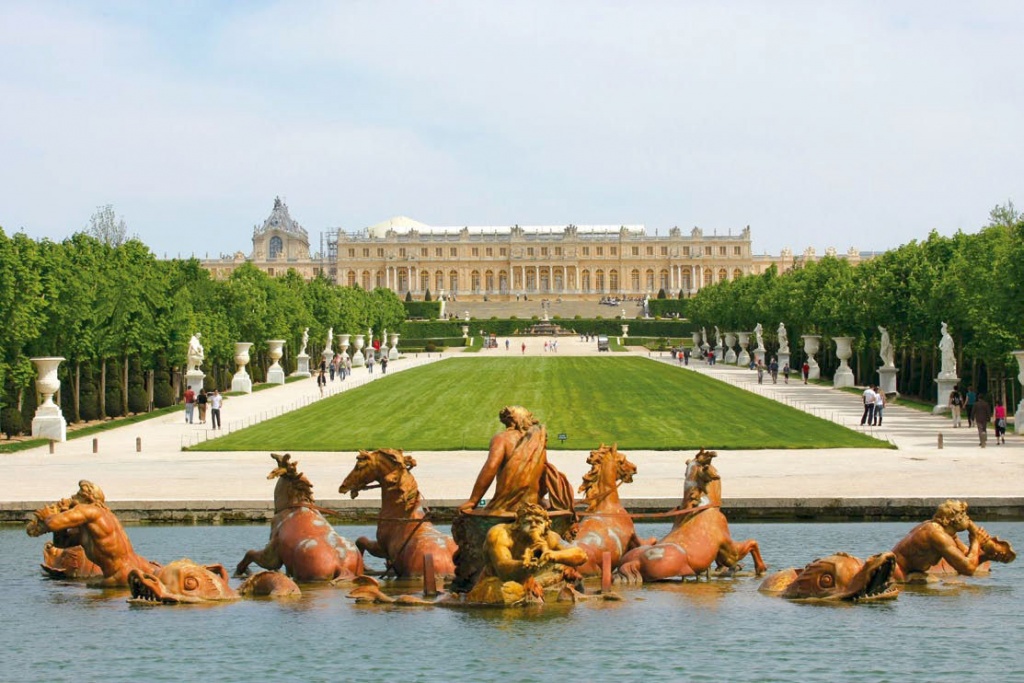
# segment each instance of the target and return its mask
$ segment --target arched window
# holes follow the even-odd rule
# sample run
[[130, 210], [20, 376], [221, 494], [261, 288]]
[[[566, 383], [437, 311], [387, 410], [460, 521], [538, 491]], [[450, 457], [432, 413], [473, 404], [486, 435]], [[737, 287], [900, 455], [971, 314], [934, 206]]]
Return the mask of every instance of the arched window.
[[703, 285], [711, 285], [714, 281], [713, 275], [713, 271], [709, 268], [705, 268], [703, 274]]
[[356, 285], [357, 279], [356, 271], [350, 270], [347, 273], [347, 285], [350, 287]]
[[618, 271], [613, 269], [609, 273], [609, 291], [614, 292], [619, 292], [619, 284]]
[[640, 272], [637, 268], [631, 271], [631, 290], [634, 292], [639, 292], [641, 288], [641, 277]]
[[493, 271], [487, 270], [484, 275], [485, 287], [485, 291], [489, 293], [494, 292], [495, 288], [495, 284], [494, 275]]
[[473, 270], [471, 273], [471, 291], [475, 293], [479, 293], [481, 286], [481, 276], [479, 271]]
[[526, 271], [526, 289], [528, 292], [532, 292], [536, 291], [536, 273], [534, 269], [531, 268]]
[[377, 270], [375, 278], [375, 287], [385, 287], [385, 274], [383, 270]]
[[397, 292], [406, 292], [409, 288], [408, 283], [409, 277], [407, 269], [403, 268], [397, 270]]
[[273, 236], [269, 242], [269, 259], [277, 259], [283, 253], [283, 240], [278, 236]]
[[735, 280], [741, 278], [743, 274], [741, 270], [737, 268], [738, 269], [734, 269], [733, 274], [733, 279]]
[[549, 292], [550, 290], [549, 272], [546, 268], [539, 271], [540, 287], [542, 292]]
[[458, 290], [458, 275], [457, 271], [451, 270], [449, 274], [449, 290], [451, 294], [457, 294]]
[[605, 280], [604, 271], [599, 269], [595, 273], [595, 286], [597, 291], [601, 292], [605, 292]]
[[371, 275], [369, 271], [363, 271], [361, 281], [362, 279], [361, 285], [363, 289], [369, 291], [371, 287]]
[[728, 278], [728, 274], [725, 268], [721, 268], [718, 272], [718, 282], [725, 282]]
[[554, 280], [554, 290], [557, 292], [564, 292], [564, 272], [562, 268], [558, 268], [554, 270], [553, 278]]
[[670, 286], [669, 281], [669, 273], [667, 269], [662, 269], [659, 274], [659, 288], [662, 289], [668, 290]]
[[646, 286], [646, 291], [653, 291], [655, 288], [655, 274], [653, 269], [648, 269], [645, 274]]
[[683, 292], [691, 290], [691, 277], [689, 271], [684, 271], [682, 275], [682, 281], [681, 285]]
[[587, 292], [591, 291], [590, 270], [583, 270], [581, 274], [581, 287], [582, 291]]
[[429, 284], [430, 276], [428, 271], [421, 271], [420, 276], [420, 290], [425, 292], [429, 288]]
[[440, 293], [444, 291], [444, 275], [442, 271], [438, 270], [435, 274], [435, 295]]
[[498, 276], [499, 288], [500, 293], [504, 294], [508, 294], [509, 288], [508, 274], [505, 270], [500, 271]]

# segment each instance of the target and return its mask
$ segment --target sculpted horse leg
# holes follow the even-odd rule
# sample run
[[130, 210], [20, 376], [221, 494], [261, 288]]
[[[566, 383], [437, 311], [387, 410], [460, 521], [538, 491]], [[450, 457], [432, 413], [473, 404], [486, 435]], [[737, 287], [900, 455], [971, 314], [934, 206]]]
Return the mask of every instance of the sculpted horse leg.
[[361, 553], [369, 552], [373, 557], [386, 558], [387, 554], [386, 549], [383, 549], [378, 542], [367, 537], [363, 536], [358, 538], [355, 542], [356, 546]]
[[662, 543], [651, 546], [643, 546], [627, 553], [623, 558], [616, 572], [617, 578], [628, 584], [639, 585], [646, 581], [658, 581], [678, 577], [695, 576], [697, 572], [691, 567], [684, 548], [674, 543]]
[[721, 567], [733, 568], [745, 557], [749, 554], [753, 557], [755, 565], [755, 575], [760, 576], [767, 570], [767, 566], [762, 559], [758, 543], [753, 539], [737, 542], [728, 539], [720, 548], [715, 562]]
[[248, 568], [251, 563], [255, 563], [262, 568], [273, 571], [279, 570], [283, 563], [276, 550], [273, 540], [262, 550], [253, 549], [247, 551], [235, 570], [235, 576], [244, 576], [247, 572]]

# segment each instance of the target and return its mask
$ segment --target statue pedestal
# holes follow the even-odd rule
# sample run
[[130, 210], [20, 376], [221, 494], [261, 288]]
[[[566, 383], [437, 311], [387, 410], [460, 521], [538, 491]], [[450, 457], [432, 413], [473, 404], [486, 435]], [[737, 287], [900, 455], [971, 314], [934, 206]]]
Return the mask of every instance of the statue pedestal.
[[31, 434], [33, 438], [40, 438], [63, 442], [67, 440], [66, 433], [67, 425], [59, 407], [51, 402], [50, 405], [40, 405], [36, 410], [31, 426]]
[[741, 367], [745, 367], [749, 366], [750, 362], [750, 357], [749, 353], [746, 349], [742, 349], [736, 360], [737, 364]]
[[252, 391], [252, 382], [250, 376], [243, 370], [232, 376], [231, 391], [250, 394]]
[[848, 365], [842, 365], [835, 373], [833, 381], [834, 388], [851, 387], [855, 386], [855, 380], [853, 372]]
[[1014, 415], [1015, 423], [1015, 432], [1018, 434], [1024, 434], [1024, 398], [1019, 402], [1018, 409]]
[[296, 357], [297, 361], [297, 370], [290, 375], [294, 377], [310, 377], [311, 375], [309, 368], [309, 354], [300, 354]]
[[737, 364], [737, 356], [733, 348], [729, 347], [725, 355], [724, 361], [728, 364]]
[[194, 370], [186, 372], [185, 379], [186, 387], [194, 392], [198, 396], [204, 385], [205, 374], [200, 370]]
[[883, 366], [878, 369], [879, 379], [879, 387], [884, 394], [889, 395], [898, 394], [897, 387], [896, 377], [898, 370], [894, 367]]
[[724, 350], [722, 346], [718, 344], [714, 350], [715, 362], [724, 362]]
[[937, 400], [935, 407], [933, 409], [933, 414], [943, 413], [949, 411], [948, 401], [953, 389], [960, 383], [960, 379], [954, 375], [952, 377], [940, 375], [935, 381], [938, 385]]
[[777, 357], [778, 366], [778, 370], [780, 374], [781, 374], [786, 365], [790, 363], [790, 353], [782, 353], [780, 352]]

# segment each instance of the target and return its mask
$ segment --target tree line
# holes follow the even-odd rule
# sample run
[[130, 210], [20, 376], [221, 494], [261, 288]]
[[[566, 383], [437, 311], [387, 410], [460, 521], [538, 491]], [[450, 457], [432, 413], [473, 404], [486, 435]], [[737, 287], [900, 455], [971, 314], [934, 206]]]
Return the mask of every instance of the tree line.
[[203, 366], [209, 387], [228, 388], [234, 368], [234, 342], [253, 342], [249, 372], [257, 382], [263, 379], [270, 363], [265, 342], [269, 339], [287, 339], [282, 365], [293, 370], [304, 328], [309, 327], [309, 355], [316, 360], [325, 343], [329, 326], [337, 333], [395, 330], [406, 317], [402, 302], [391, 290], [380, 288], [367, 292], [358, 287], [338, 287], [322, 276], [307, 283], [295, 271], [273, 278], [248, 263], [234, 271], [226, 281], [215, 281], [196, 259], [160, 260], [138, 239], [106, 240], [81, 232], [61, 242], [31, 239], [21, 232], [9, 236], [0, 228], [0, 426], [6, 434], [28, 431], [37, 400], [34, 387], [35, 369], [28, 359], [39, 356], [64, 356], [60, 371], [62, 408], [68, 422], [118, 416], [173, 404], [179, 387], [176, 374], [184, 367], [188, 342], [194, 332], [201, 332], [206, 356]]
[[1000, 398], [1015, 379], [1018, 365], [1010, 352], [1024, 347], [1024, 217], [1009, 203], [991, 210], [990, 223], [972, 235], [959, 232], [948, 238], [933, 232], [924, 240], [911, 242], [854, 266], [840, 258], [826, 257], [781, 274], [774, 270], [704, 287], [689, 303], [689, 315], [698, 326], [718, 326], [722, 331], [751, 330], [759, 322], [763, 324], [765, 341], [771, 353], [777, 351], [775, 331], [780, 321], [786, 323], [794, 369], [804, 362], [802, 334], [823, 334], [822, 349], [817, 355], [824, 375], [830, 376], [838, 365], [832, 336], [853, 336], [855, 354], [850, 363], [859, 384], [877, 383], [879, 325], [887, 328], [896, 351], [899, 392], [932, 401], [936, 396], [935, 378], [939, 365], [940, 322], [947, 322], [956, 346], [958, 372], [964, 386], [973, 385]]

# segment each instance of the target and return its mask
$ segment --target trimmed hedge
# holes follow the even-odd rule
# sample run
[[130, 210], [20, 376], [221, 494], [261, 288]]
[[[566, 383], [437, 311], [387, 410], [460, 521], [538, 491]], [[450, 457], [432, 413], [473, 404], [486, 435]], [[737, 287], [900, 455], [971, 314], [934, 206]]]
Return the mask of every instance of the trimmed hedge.
[[406, 312], [406, 316], [410, 318], [423, 318], [431, 320], [435, 320], [440, 317], [441, 307], [441, 302], [437, 301], [407, 301], [403, 302]]
[[685, 299], [651, 299], [648, 303], [650, 316], [666, 318], [671, 314], [677, 314], [682, 317], [686, 317], [689, 306], [689, 301]]

